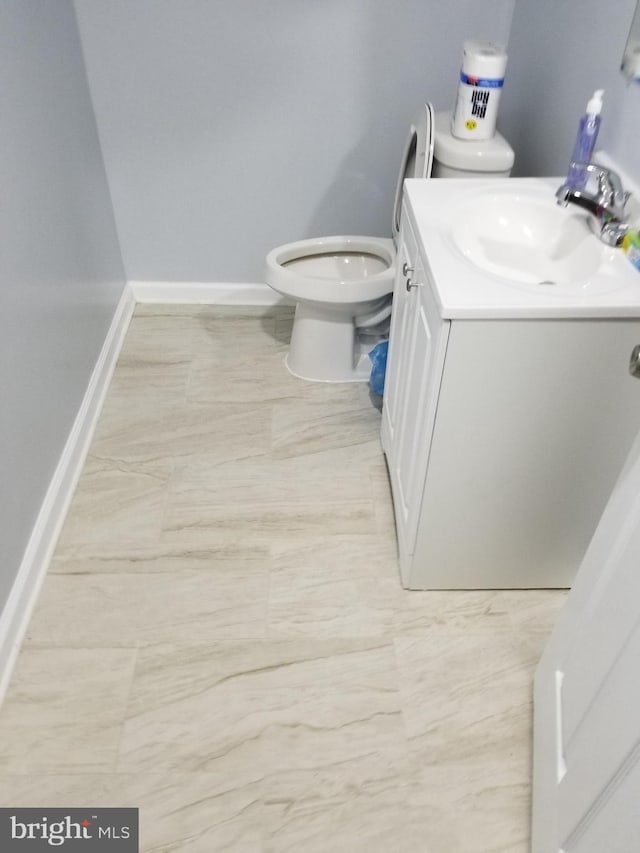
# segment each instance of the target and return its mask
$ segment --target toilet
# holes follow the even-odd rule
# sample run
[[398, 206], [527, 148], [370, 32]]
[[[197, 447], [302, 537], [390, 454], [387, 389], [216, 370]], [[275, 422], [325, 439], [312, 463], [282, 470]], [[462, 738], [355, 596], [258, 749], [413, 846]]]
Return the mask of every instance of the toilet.
[[392, 238], [353, 236], [338, 236], [307, 239], [279, 246], [269, 252], [265, 261], [265, 281], [270, 287], [296, 303], [296, 307], [286, 365], [292, 374], [303, 379], [328, 382], [368, 381], [371, 368], [368, 352], [388, 335], [395, 272], [396, 252], [395, 246], [399, 234], [404, 180], [408, 178], [449, 177], [508, 177], [515, 159], [511, 147], [498, 132], [491, 140], [471, 141], [455, 139], [451, 134], [451, 113], [434, 113], [431, 104], [425, 103], [410, 128], [402, 159], [396, 190], [392, 224]]

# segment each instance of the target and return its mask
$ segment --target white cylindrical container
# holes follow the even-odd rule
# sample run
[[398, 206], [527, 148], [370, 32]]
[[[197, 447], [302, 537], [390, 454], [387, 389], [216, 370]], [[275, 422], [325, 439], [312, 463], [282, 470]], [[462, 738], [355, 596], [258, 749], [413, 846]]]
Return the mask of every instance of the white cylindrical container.
[[495, 132], [498, 106], [506, 69], [507, 55], [503, 47], [492, 42], [475, 40], [465, 42], [463, 46], [463, 57], [458, 94], [451, 127], [453, 135], [461, 139], [491, 139]]

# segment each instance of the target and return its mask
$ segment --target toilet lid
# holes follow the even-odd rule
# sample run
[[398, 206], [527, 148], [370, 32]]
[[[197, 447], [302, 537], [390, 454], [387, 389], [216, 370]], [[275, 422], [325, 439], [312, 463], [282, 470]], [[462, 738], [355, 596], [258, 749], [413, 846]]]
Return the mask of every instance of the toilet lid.
[[421, 108], [415, 121], [410, 127], [401, 163], [396, 190], [393, 214], [393, 226], [392, 235], [395, 242], [400, 230], [400, 223], [403, 194], [403, 183], [406, 178], [427, 178], [431, 176], [434, 150], [434, 112], [431, 103], [427, 102]]

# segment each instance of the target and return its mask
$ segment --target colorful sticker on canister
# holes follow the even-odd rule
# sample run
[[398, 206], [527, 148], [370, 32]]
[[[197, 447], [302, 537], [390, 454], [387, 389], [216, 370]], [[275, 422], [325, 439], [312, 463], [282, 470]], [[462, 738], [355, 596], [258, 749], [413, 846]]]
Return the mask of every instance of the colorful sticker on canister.
[[461, 82], [467, 85], [483, 88], [502, 88], [504, 84], [504, 78], [496, 78], [492, 79], [488, 78], [480, 78], [476, 76], [470, 76], [461, 71], [460, 74], [460, 78]]
[[472, 119], [470, 119], [465, 122], [465, 126], [467, 130], [471, 131], [475, 130], [477, 126], [477, 122]]

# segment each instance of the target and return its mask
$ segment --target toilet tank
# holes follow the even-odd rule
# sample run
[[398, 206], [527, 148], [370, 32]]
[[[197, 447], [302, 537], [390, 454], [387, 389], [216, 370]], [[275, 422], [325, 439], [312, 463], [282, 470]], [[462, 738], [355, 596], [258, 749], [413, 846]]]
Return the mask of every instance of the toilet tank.
[[438, 178], [474, 178], [509, 177], [511, 173], [511, 169], [501, 170], [470, 170], [452, 167], [440, 162], [434, 157], [431, 177]]
[[478, 141], [457, 139], [451, 132], [451, 112], [437, 112], [435, 116], [434, 155], [432, 177], [449, 178], [470, 178], [509, 177], [514, 161], [514, 152], [510, 145], [498, 131], [491, 139]]

